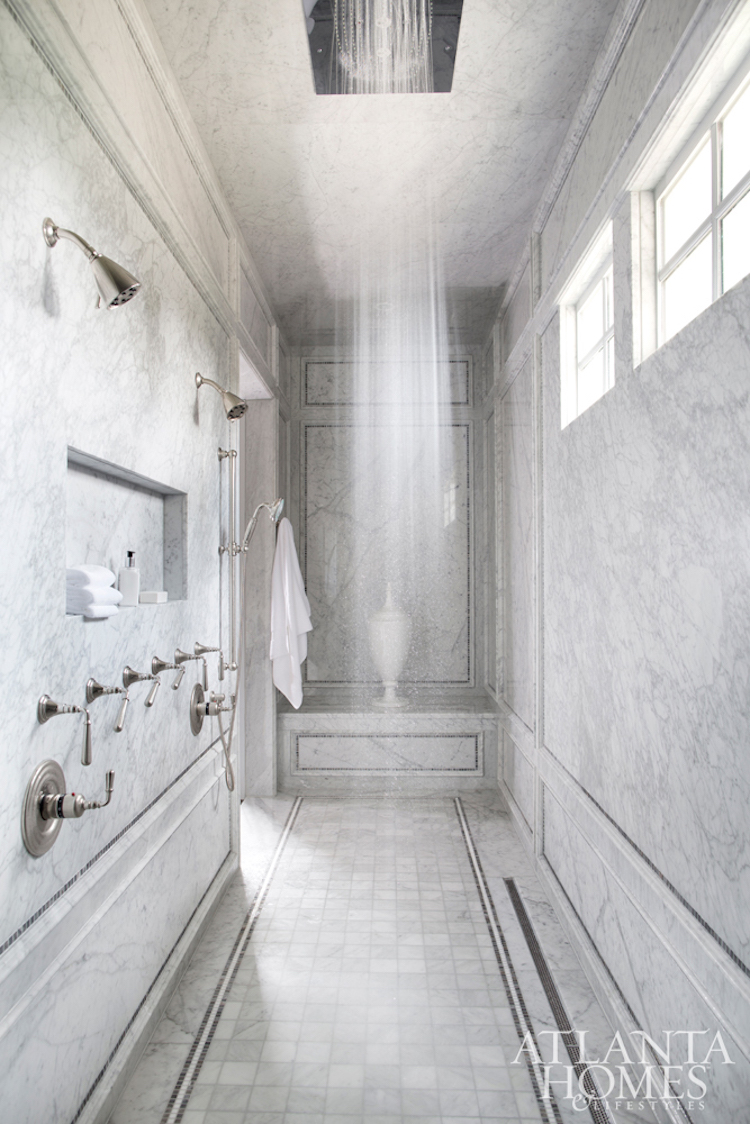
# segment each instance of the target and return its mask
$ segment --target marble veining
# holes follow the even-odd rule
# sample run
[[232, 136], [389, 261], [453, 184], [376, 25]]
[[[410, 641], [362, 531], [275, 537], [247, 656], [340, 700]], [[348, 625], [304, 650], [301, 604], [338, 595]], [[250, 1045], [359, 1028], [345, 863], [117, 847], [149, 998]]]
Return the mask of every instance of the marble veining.
[[[359, 477], [354, 477], [356, 443], [362, 440], [359, 423], [303, 423], [302, 441], [303, 496], [300, 527], [301, 561], [314, 624], [309, 640], [305, 677], [310, 684], [376, 683], [378, 679], [367, 644], [357, 639], [367, 636], [367, 618], [383, 604], [388, 559], [394, 548], [393, 535], [408, 543], [412, 569], [411, 583], [398, 589], [404, 607], [412, 616], [412, 643], [402, 679], [406, 684], [473, 684], [472, 650], [471, 457], [469, 424], [445, 425], [445, 439], [440, 447], [446, 491], [454, 497], [455, 515], [446, 523], [443, 494], [438, 495], [439, 509], [427, 502], [432, 493], [421, 492], [404, 496], [402, 511], [385, 511], [376, 486], [388, 469], [387, 451], [374, 444], [374, 452], [382, 461], [361, 468]], [[422, 465], [429, 463], [433, 439], [429, 426], [407, 426], [414, 477], [418, 480]], [[358, 489], [372, 488], [372, 503], [355, 505]]]

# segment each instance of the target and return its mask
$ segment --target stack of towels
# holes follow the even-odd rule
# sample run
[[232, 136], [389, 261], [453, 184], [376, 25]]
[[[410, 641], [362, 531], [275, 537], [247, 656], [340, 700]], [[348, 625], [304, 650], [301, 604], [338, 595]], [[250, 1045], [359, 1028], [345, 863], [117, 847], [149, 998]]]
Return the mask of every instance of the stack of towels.
[[81, 615], [90, 619], [101, 619], [110, 617], [118, 612], [118, 606], [123, 597], [122, 593], [114, 588], [115, 574], [106, 567], [95, 565], [79, 565], [66, 569], [66, 614]]

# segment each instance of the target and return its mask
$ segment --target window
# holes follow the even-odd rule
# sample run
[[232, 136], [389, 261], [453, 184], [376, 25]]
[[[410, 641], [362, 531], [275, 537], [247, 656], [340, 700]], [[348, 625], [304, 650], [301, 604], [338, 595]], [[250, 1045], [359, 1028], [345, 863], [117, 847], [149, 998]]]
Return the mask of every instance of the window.
[[579, 267], [561, 302], [561, 421], [563, 429], [614, 386], [614, 324], [612, 246], [612, 227], [609, 223]]
[[659, 343], [668, 340], [750, 271], [750, 83], [746, 81], [714, 115], [714, 120], [657, 195], [657, 254], [659, 314]]

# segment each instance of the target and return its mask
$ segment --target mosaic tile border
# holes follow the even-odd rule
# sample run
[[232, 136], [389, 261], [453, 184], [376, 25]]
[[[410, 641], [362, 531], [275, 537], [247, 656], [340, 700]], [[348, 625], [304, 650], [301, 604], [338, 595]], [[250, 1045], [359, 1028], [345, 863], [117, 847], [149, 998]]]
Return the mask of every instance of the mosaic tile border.
[[[597, 945], [571, 899], [561, 879], [546, 854], [545, 859], [548, 870], [552, 876], [557, 888], [562, 895], [600, 963], [604, 969], [613, 988], [636, 1028], [640, 1031], [643, 1029], [633, 1009], [625, 996], [607, 962], [602, 955]], [[693, 1124], [692, 1118], [685, 1107], [679, 1100], [675, 1099], [673, 1105], [675, 1110], [687, 1124]], [[654, 1063], [658, 1065], [658, 1059], [654, 1056]], [[670, 1083], [670, 1087], [674, 1093], [674, 1089]]]
[[505, 878], [504, 882], [538, 975], [579, 1083], [589, 1098], [588, 1109], [594, 1124], [612, 1124], [611, 1116], [592, 1076], [589, 1068], [582, 1063], [577, 1038], [546, 960], [515, 882], [514, 878]]
[[84, 875], [152, 809], [180, 779], [184, 777], [222, 738], [217, 737], [150, 802], [99, 851], [25, 921], [21, 927], [8, 937], [0, 947], [0, 957], [37, 921]]
[[[750, 968], [697, 911], [640, 847], [636, 844], [619, 824], [585, 788], [546, 745], [545, 750], [566, 775], [606, 819], [664, 885], [719, 946], [722, 950], [745, 975], [750, 977]], [[548, 787], [545, 783], [544, 788]]]
[[[498, 919], [496, 908], [477, 852], [460, 796], [454, 797], [454, 804], [496, 959], [520, 1044], [529, 1036], [536, 1046], [537, 1057], [541, 1056], [533, 1027], [510, 955], [506, 940]], [[547, 1124], [551, 1124], [551, 1114], [556, 1124], [563, 1124], [559, 1107], [552, 1093], [548, 1099], [542, 1097], [540, 1090], [543, 1085], [542, 1068], [530, 1055], [530, 1051], [525, 1051], [526, 1063], [542, 1120]]]
[[[175, 950], [184, 936], [213, 886], [212, 880], [191, 914], [183, 929], [172, 946], [147, 990], [123, 1030], [121, 1034], [71, 1120], [70, 1124], [76, 1124], [111, 1064], [131, 1028], [163, 974]], [[229, 850], [223, 861], [232, 854]]]
[[234, 982], [248, 946], [256, 923], [261, 912], [277, 867], [297, 818], [303, 798], [297, 797], [292, 806], [264, 877], [238, 934], [171, 1095], [160, 1124], [178, 1124], [182, 1119]]

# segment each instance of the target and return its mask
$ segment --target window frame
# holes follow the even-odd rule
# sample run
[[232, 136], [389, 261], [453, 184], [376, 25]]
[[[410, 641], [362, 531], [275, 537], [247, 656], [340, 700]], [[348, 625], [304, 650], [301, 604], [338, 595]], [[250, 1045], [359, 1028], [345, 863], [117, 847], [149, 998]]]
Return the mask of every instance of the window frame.
[[[565, 428], [584, 413], [614, 387], [616, 362], [615, 349], [616, 322], [615, 311], [613, 239], [613, 224], [610, 218], [600, 230], [579, 263], [559, 300], [560, 322], [560, 349], [561, 430]], [[579, 372], [586, 364], [578, 358], [578, 311], [607, 273], [611, 275], [608, 292], [611, 323], [582, 359], [590, 361], [599, 349], [603, 348], [607, 384], [599, 397], [579, 411]], [[609, 343], [612, 339], [613, 360], [609, 362]]]
[[[711, 237], [711, 300], [706, 309], [724, 294], [722, 244], [722, 224], [725, 218], [750, 190], [750, 168], [726, 196], [722, 197], [722, 122], [740, 98], [750, 90], [750, 58], [748, 58], [713, 104], [654, 190], [656, 250], [657, 348], [679, 333], [666, 334], [666, 305], [664, 293], [665, 283], [707, 236]], [[668, 261], [664, 260], [664, 225], [663, 209], [666, 198], [698, 156], [706, 142], [710, 147], [711, 173], [711, 212], [694, 230]]]

